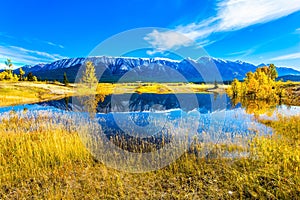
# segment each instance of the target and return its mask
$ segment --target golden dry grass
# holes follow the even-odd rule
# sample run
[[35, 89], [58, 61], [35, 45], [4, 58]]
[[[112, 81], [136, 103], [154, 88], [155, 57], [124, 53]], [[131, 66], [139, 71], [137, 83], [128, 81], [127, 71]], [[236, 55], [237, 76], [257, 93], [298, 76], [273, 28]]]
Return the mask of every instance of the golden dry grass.
[[217, 152], [230, 150], [232, 151], [239, 150], [239, 147], [227, 147], [223, 145], [218, 145], [214, 148], [217, 155], [212, 158], [205, 158], [197, 157], [193, 148], [198, 149], [196, 144], [192, 146], [190, 151], [181, 156], [177, 161], [162, 169], [155, 171], [139, 174], [128, 173], [111, 169], [100, 163], [93, 158], [84, 146], [74, 127], [66, 127], [64, 123], [58, 123], [45, 115], [20, 117], [12, 112], [9, 119], [3, 119], [0, 124], [0, 199], [237, 199], [241, 198], [282, 199], [297, 199], [300, 195], [300, 176], [299, 172], [300, 160], [300, 117], [281, 118], [277, 121], [262, 121], [274, 128], [276, 132], [273, 136], [265, 137], [258, 137], [249, 142], [249, 157], [227, 158], [218, 156]]
[[21, 104], [29, 103], [33, 103], [50, 100], [51, 99], [63, 98], [63, 97], [72, 95], [75, 92], [70, 88], [59, 85], [49, 84], [42, 82], [0, 82], [0, 106], [5, 106]]

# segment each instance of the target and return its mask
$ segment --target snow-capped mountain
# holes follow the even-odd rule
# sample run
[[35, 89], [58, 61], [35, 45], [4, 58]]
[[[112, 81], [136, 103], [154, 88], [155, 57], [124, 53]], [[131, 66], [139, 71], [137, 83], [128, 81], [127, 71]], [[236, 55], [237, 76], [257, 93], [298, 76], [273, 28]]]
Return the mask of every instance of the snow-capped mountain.
[[26, 65], [21, 68], [24, 70], [28, 70], [33, 72], [36, 71], [43, 70], [41, 71], [48, 70], [52, 70], [62, 68], [66, 68], [80, 64], [80, 65], [84, 62], [85, 58], [72, 58], [70, 59], [64, 59], [60, 60], [47, 64], [40, 64], [32, 66], [30, 65]]
[[[202, 57], [197, 60], [187, 58], [180, 61], [163, 58], [142, 58], [120, 57], [114, 57], [102, 56], [100, 57], [76, 58], [58, 60], [48, 64], [40, 64], [33, 66], [24, 66], [23, 68], [26, 73], [32, 72], [41, 79], [54, 80], [62, 80], [64, 71], [65, 73], [66, 71], [69, 81], [74, 81], [80, 67], [87, 61], [92, 61], [95, 66], [96, 70], [101, 76], [101, 81], [109, 82], [122, 81], [126, 82], [142, 80], [143, 81], [157, 81], [172, 82], [181, 81], [198, 82], [229, 81], [235, 78], [242, 80], [248, 71], [254, 71], [258, 67], [252, 64], [241, 61], [232, 61], [208, 57]], [[289, 68], [283, 68], [277, 67], [279, 76], [292, 75], [300, 75], [299, 71]], [[262, 63], [260, 66], [265, 66]]]
[[34, 72], [42, 70], [42, 68], [46, 65], [42, 63], [32, 66], [33, 65], [26, 65], [21, 68], [27, 72], [30, 72], [28, 71], [33, 72]]

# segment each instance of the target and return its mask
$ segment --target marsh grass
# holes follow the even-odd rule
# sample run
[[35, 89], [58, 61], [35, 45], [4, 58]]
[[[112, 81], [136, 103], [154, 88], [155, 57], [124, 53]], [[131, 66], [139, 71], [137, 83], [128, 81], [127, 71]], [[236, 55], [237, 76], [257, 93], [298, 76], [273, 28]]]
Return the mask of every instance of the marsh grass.
[[[50, 118], [46, 115], [33, 116], [29, 115], [22, 116], [12, 112], [8, 117], [1, 119], [0, 128], [0, 199], [163, 199], [233, 199], [242, 198], [297, 199], [300, 195], [300, 176], [299, 172], [300, 160], [300, 140], [299, 136], [300, 128], [300, 117], [285, 118], [281, 117], [276, 121], [262, 121], [275, 129], [275, 134], [265, 137], [259, 136], [252, 140], [246, 148], [232, 145], [214, 144], [211, 152], [212, 156], [199, 156], [204, 146], [196, 140], [187, 152], [182, 155], [177, 161], [159, 170], [145, 173], [127, 173], [109, 168], [98, 161], [87, 151], [73, 124], [67, 125], [66, 121]], [[249, 156], [241, 157], [223, 157], [223, 153], [229, 151], [234, 152], [247, 151]], [[122, 145], [120, 138], [117, 142]]]

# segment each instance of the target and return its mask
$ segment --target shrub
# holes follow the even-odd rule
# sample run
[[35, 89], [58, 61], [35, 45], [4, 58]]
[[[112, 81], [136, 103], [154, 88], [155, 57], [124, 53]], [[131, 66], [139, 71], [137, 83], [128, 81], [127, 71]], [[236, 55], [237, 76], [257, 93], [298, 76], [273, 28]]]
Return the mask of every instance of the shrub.
[[18, 79], [19, 79], [17, 75], [12, 73], [11, 71], [7, 70], [0, 73], [0, 81], [18, 81]]
[[232, 98], [246, 98], [255, 100], [259, 100], [278, 101], [281, 99], [284, 94], [284, 90], [280, 87], [281, 83], [275, 81], [277, 74], [275, 66], [272, 64], [268, 67], [258, 68], [254, 73], [250, 72], [247, 73], [244, 82], [240, 82], [236, 79], [232, 82], [231, 87], [227, 91], [228, 95]]

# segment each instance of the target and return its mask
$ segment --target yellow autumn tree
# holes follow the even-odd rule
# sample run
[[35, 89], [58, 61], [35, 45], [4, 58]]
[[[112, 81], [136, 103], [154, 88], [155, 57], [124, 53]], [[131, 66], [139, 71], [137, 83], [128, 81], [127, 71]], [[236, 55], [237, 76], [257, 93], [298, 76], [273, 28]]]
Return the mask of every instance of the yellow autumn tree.
[[98, 80], [96, 76], [95, 69], [95, 68], [92, 62], [91, 61], [87, 61], [89, 62], [86, 62], [82, 75], [82, 77], [80, 79], [80, 83], [84, 86], [88, 88], [94, 90], [92, 91], [96, 90], [98, 82]]
[[[285, 91], [281, 86], [281, 82], [276, 82], [276, 79], [278, 76], [275, 65], [272, 64], [268, 67], [263, 67], [259, 68], [254, 72], [248, 72], [243, 82], [241, 82], [236, 79], [231, 83], [231, 87], [226, 90], [231, 99], [235, 106], [239, 101], [244, 108], [245, 106], [247, 112], [259, 114], [263, 113], [271, 107], [273, 108], [276, 104], [280, 103], [284, 95]], [[273, 105], [271, 106], [265, 106], [267, 105]]]
[[240, 95], [241, 89], [241, 82], [240, 82], [236, 79], [234, 79], [231, 85], [231, 86], [227, 91], [228, 95], [232, 97], [238, 97]]
[[246, 98], [250, 99], [265, 100], [280, 100], [278, 99], [282, 97], [283, 92], [279, 85], [275, 80], [278, 75], [277, 74], [276, 67], [272, 64], [268, 67], [262, 67], [257, 69], [254, 73], [250, 72], [247, 73], [245, 78], [243, 82], [239, 82], [239, 81], [235, 79], [232, 83], [230, 89], [228, 89], [228, 95], [232, 97]]

